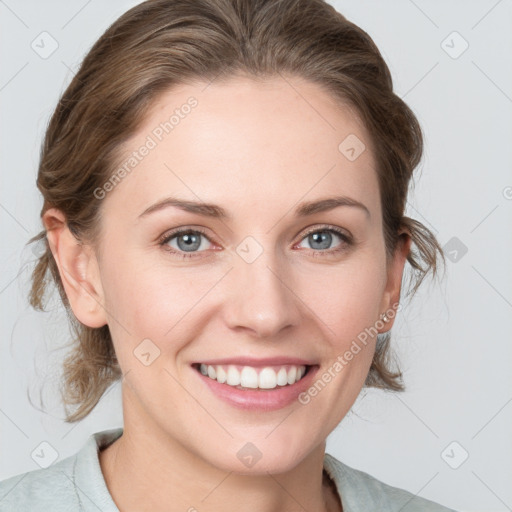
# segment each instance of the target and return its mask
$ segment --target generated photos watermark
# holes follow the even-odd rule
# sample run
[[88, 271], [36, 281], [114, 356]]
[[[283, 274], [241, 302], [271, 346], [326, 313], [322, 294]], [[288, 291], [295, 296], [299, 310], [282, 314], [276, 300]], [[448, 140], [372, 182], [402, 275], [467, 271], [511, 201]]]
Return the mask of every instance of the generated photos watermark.
[[[298, 400], [302, 405], [306, 405], [310, 402], [312, 398], [318, 395], [320, 391], [324, 389], [328, 383], [332, 381], [354, 357], [361, 352], [362, 348], [368, 344], [369, 339], [373, 339], [386, 324], [383, 319], [378, 319], [371, 327], [367, 327], [357, 335], [356, 339], [352, 340], [350, 347], [342, 354], [338, 355], [334, 362], [329, 366], [307, 390], [299, 394]], [[400, 303], [396, 303], [384, 313], [389, 320], [396, 316], [396, 312], [401, 309]]]
[[99, 200], [104, 199], [108, 192], [112, 191], [125, 177], [129, 175], [138, 164], [163, 140], [165, 136], [172, 132], [192, 111], [198, 104], [198, 100], [194, 97], [189, 97], [186, 103], [175, 109], [173, 114], [165, 121], [156, 126], [146, 138], [144, 143], [138, 149], [133, 151], [125, 161], [110, 177], [101, 187], [97, 187], [93, 193], [94, 197]]

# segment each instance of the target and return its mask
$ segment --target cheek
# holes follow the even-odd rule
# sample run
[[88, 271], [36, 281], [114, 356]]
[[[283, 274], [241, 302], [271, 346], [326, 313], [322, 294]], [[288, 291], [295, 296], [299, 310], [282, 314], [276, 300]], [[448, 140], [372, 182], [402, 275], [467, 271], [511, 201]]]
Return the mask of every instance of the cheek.
[[[196, 308], [200, 311], [199, 303], [223, 276], [223, 269], [212, 269], [200, 271], [192, 268], [167, 266], [162, 260], [149, 266], [142, 258], [124, 258], [104, 262], [102, 279], [104, 287], [105, 303], [110, 319], [109, 324], [114, 340], [122, 340], [123, 351], [127, 343], [132, 349], [145, 338], [151, 339], [162, 349], [167, 344], [169, 339], [177, 340], [183, 338], [187, 331], [190, 337], [190, 321]], [[178, 350], [180, 345], [173, 341], [173, 349]]]
[[374, 325], [380, 314], [379, 309], [386, 280], [385, 264], [373, 256], [355, 258], [340, 265], [313, 271], [308, 275], [302, 275], [299, 296], [305, 298], [304, 302], [313, 310], [322, 323], [330, 328], [325, 331], [332, 343], [341, 347], [348, 341], [352, 340], [364, 329]]

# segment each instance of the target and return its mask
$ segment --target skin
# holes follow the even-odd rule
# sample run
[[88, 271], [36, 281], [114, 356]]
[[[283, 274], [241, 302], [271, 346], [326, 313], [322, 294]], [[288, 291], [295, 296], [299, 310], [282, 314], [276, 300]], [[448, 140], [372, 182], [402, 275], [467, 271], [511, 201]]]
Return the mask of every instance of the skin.
[[[339, 499], [322, 477], [326, 438], [351, 408], [363, 385], [374, 353], [375, 337], [306, 406], [296, 402], [276, 412], [240, 411], [215, 397], [189, 365], [195, 361], [235, 356], [269, 357], [284, 355], [318, 362], [320, 376], [366, 327], [375, 325], [381, 314], [399, 301], [403, 267], [410, 248], [410, 238], [406, 236], [391, 259], [386, 260], [378, 182], [368, 133], [351, 110], [339, 103], [317, 85], [297, 78], [278, 77], [261, 81], [238, 75], [224, 82], [186, 84], [167, 92], [158, 99], [135, 135], [124, 146], [127, 155], [141, 146], [153, 129], [193, 95], [199, 103], [103, 200], [100, 238], [96, 246], [78, 243], [66, 226], [64, 214], [54, 208], [46, 212], [43, 219], [73, 312], [81, 322], [93, 328], [108, 324], [123, 374], [124, 435], [100, 454], [100, 463], [109, 490], [120, 511], [244, 510], [249, 511], [342, 510]], [[192, 259], [173, 256], [158, 243], [159, 236], [177, 227], [204, 228], [206, 237]], [[150, 205], [170, 196], [220, 205], [233, 217], [229, 220], [215, 219], [169, 207], [139, 218]], [[299, 203], [342, 194], [363, 203], [369, 210], [346, 206], [300, 218], [293, 214]], [[324, 231], [326, 223], [351, 234], [355, 243], [349, 245], [334, 234], [329, 249], [322, 249], [305, 235], [308, 227]], [[367, 147], [357, 159], [351, 162], [337, 148], [349, 134], [355, 134]], [[134, 349], [147, 337], [160, 349], [160, 356], [147, 367], [134, 356]], [[248, 235], [258, 241], [263, 253], [249, 264], [235, 250]], [[249, 469], [235, 455], [249, 441], [261, 451], [263, 457]], [[166, 247], [180, 251], [176, 237]], [[378, 331], [390, 330], [393, 319]]]

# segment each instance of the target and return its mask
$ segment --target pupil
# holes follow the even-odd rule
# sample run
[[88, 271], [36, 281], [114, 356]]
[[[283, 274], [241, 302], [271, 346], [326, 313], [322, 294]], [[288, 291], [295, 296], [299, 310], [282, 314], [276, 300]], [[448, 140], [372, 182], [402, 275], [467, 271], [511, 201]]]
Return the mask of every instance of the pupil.
[[200, 245], [199, 236], [195, 234], [185, 234], [178, 237], [178, 245], [181, 250], [190, 251], [197, 249]]
[[321, 232], [319, 233], [315, 233], [311, 235], [310, 236], [310, 242], [315, 243], [320, 243], [320, 246], [316, 246], [318, 247], [316, 248], [325, 249], [329, 248], [332, 238], [332, 236], [330, 233], [326, 232]]

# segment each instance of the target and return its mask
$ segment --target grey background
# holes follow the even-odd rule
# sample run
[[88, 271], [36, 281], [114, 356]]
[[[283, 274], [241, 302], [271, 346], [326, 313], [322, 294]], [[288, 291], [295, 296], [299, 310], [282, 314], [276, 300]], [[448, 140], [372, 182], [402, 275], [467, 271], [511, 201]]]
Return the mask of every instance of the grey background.
[[[512, 1], [347, 0], [332, 2], [337, 9], [369, 33], [379, 47], [392, 72], [396, 91], [414, 110], [424, 129], [426, 146], [416, 186], [410, 196], [407, 213], [430, 227], [455, 261], [448, 260], [446, 278], [438, 285], [426, 285], [399, 315], [393, 334], [408, 388], [402, 395], [372, 390], [362, 393], [353, 409], [328, 439], [328, 451], [348, 464], [389, 483], [462, 511], [512, 511], [512, 374], [511, 370], [512, 246], [511, 224], [512, 200], [511, 146], [512, 136]], [[46, 314], [31, 311], [26, 299], [30, 266], [36, 256], [24, 243], [40, 230], [39, 212], [42, 204], [35, 183], [41, 137], [53, 108], [86, 51], [104, 30], [137, 1], [17, 1], [0, 1], [0, 100], [2, 108], [0, 194], [1, 245], [0, 306], [1, 316], [0, 479], [38, 468], [34, 451], [41, 453], [41, 441], [50, 463], [53, 454], [59, 460], [78, 451], [91, 433], [122, 424], [119, 384], [112, 387], [90, 417], [76, 424], [65, 424], [58, 398], [58, 376], [69, 332], [57, 300]], [[46, 30], [59, 46], [51, 55], [43, 59], [31, 46], [32, 42], [48, 52], [53, 42], [41, 33]]]

